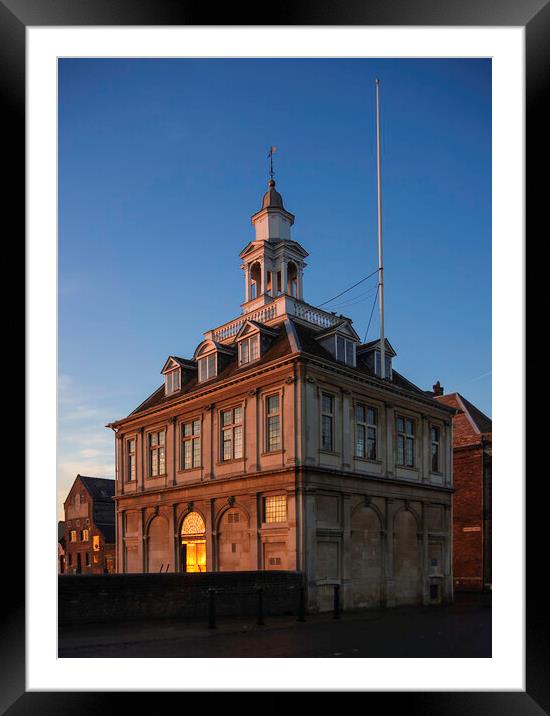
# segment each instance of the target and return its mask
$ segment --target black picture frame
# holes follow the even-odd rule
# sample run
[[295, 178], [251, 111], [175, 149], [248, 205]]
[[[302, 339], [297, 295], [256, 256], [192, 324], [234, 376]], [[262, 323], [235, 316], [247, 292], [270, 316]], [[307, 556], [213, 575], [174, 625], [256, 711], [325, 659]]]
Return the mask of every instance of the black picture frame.
[[[550, 124], [545, 102], [549, 82], [550, 6], [547, 0], [503, 0], [498, 3], [491, 0], [394, 0], [383, 3], [358, 0], [337, 3], [329, 0], [288, 4], [265, 3], [255, 6], [227, 4], [213, 7], [211, 3], [182, 0], [0, 0], [0, 90], [3, 101], [3, 135], [8, 153], [9, 180], [4, 190], [4, 204], [22, 235], [25, 230], [25, 32], [27, 26], [222, 25], [286, 25], [461, 26], [520, 26], [525, 28], [526, 98], [527, 226], [533, 229], [548, 203], [548, 181], [542, 179], [545, 175], [543, 146], [547, 146], [546, 132]], [[544, 520], [535, 517], [536, 505], [548, 504], [548, 480], [545, 476], [534, 492], [527, 491], [528, 507], [526, 601], [526, 690], [522, 692], [371, 692], [364, 695], [371, 710], [375, 699], [383, 698], [385, 707], [404, 708], [408, 714], [513, 715], [538, 716], [550, 710], [547, 609], [543, 582], [545, 557], [538, 557], [537, 545], [548, 543]], [[25, 686], [25, 573], [21, 519], [18, 530], [10, 530], [6, 572], [10, 603], [3, 609], [1, 634], [0, 707], [3, 714], [87, 714], [122, 705], [119, 693], [85, 692], [27, 692]], [[24, 516], [26, 490], [21, 479], [9, 482], [9, 507]], [[143, 708], [150, 695], [139, 693], [140, 704]]]

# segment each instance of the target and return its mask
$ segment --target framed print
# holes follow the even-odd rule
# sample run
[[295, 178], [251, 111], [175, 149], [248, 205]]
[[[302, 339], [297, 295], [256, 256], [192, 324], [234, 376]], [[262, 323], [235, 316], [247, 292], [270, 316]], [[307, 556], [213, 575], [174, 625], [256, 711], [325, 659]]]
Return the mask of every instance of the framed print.
[[[549, 5], [540, 0], [520, 4], [399, 2], [381, 6], [316, 4], [244, 12], [169, 1], [131, 3], [0, 0], [0, 50], [7, 144], [12, 156], [6, 204], [26, 235], [27, 372], [26, 481], [10, 481], [10, 495], [26, 534], [9, 550], [11, 606], [4, 612], [1, 705], [5, 713], [96, 713], [111, 691], [362, 691], [424, 714], [541, 714], [550, 710], [545, 650], [546, 618], [537, 596], [535, 553], [544, 540], [540, 520], [526, 516], [523, 275], [526, 207], [531, 221], [544, 203], [536, 176], [547, 119]], [[453, 125], [453, 107], [483, 93], [484, 130], [464, 125], [464, 175], [450, 174], [442, 142], [424, 156], [461, 198], [469, 172], [480, 188], [463, 211], [486, 212], [486, 234], [492, 237], [492, 273], [484, 289], [492, 307], [492, 356], [487, 334], [476, 342], [472, 316], [472, 347], [492, 361], [493, 407], [495, 413], [492, 622], [492, 649], [479, 652], [360, 655], [335, 648], [323, 658], [263, 658], [281, 653], [251, 653], [220, 660], [205, 652], [155, 660], [142, 653], [62, 651], [58, 631], [58, 563], [49, 557], [53, 520], [70, 493], [74, 516], [67, 540], [91, 545], [70, 559], [78, 586], [96, 569], [99, 580], [160, 571], [159, 594], [169, 589], [173, 571], [198, 584], [203, 572], [265, 571], [257, 624], [269, 623], [270, 596], [283, 572], [306, 573], [307, 554], [315, 552], [316, 584], [304, 598], [312, 613], [334, 610], [333, 630], [346, 623], [346, 609], [367, 603], [405, 608], [407, 590], [416, 591], [437, 610], [459, 583], [452, 578], [452, 545], [479, 539], [481, 528], [465, 521], [458, 540], [453, 528], [451, 420], [458, 410], [438, 398], [439, 375], [416, 395], [426, 406], [416, 414], [405, 402], [412, 385], [392, 362], [397, 353], [384, 332], [381, 211], [380, 134], [368, 160], [373, 217], [379, 209], [377, 268], [348, 289], [334, 281], [327, 261], [323, 290], [305, 311], [306, 250], [294, 234], [292, 206], [277, 173], [285, 164], [284, 150], [275, 136], [262, 151], [268, 189], [251, 219], [256, 238], [242, 249], [244, 319], [228, 316], [183, 355], [163, 355], [162, 386], [152, 385], [123, 417], [100, 413], [113, 457], [101, 477], [116, 477], [113, 548], [79, 517], [82, 504], [103, 486], [82, 474], [103, 448], [79, 442], [79, 462], [63, 460], [80, 480], [74, 496], [65, 482], [61, 499], [56, 484], [64, 454], [62, 388], [80, 417], [86, 411], [77, 380], [61, 384], [67, 342], [65, 306], [77, 301], [65, 274], [67, 250], [60, 234], [86, 235], [95, 219], [83, 203], [66, 212], [72, 198], [98, 187], [93, 214], [110, 211], [110, 225], [93, 225], [113, 242], [131, 211], [134, 223], [122, 249], [105, 246], [100, 267], [84, 241], [79, 270], [70, 278], [89, 296], [71, 316], [73, 355], [111, 353], [114, 379], [103, 386], [112, 395], [135, 369], [116, 352], [117, 332], [94, 335], [85, 310], [100, 310], [106, 325], [116, 312], [131, 312], [132, 294], [147, 293], [155, 302], [139, 305], [140, 321], [124, 316], [127, 355], [141, 351], [134, 332], [161, 345], [157, 306], [169, 306], [173, 334], [183, 325], [168, 281], [158, 269], [180, 261], [180, 247], [195, 277], [185, 315], [217, 308], [227, 287], [220, 276], [207, 277], [216, 253], [237, 274], [236, 253], [217, 240], [209, 247], [198, 237], [202, 227], [221, 238], [235, 217], [215, 166], [222, 164], [229, 183], [239, 184], [238, 156], [246, 161], [246, 140], [264, 119], [262, 104], [285, 124], [306, 124], [288, 103], [307, 87], [340, 86], [335, 63], [377, 60], [376, 71], [406, 75], [407, 63], [458, 62], [464, 58], [481, 66], [480, 75], [460, 74], [460, 93], [450, 96], [444, 73], [423, 75], [449, 106], [446, 118]], [[294, 495], [275, 480], [250, 497], [252, 476], [297, 471], [307, 463], [294, 448], [286, 410], [300, 411], [297, 389], [320, 409], [312, 419], [317, 465], [324, 476], [348, 464], [379, 486], [386, 467], [395, 480], [391, 495], [378, 488], [358, 498], [354, 486], [335, 498], [321, 478]], [[346, 123], [331, 135], [338, 108], [367, 91], [370, 118], [356, 117], [373, 137], [384, 123], [384, 76], [380, 86], [351, 87], [307, 117], [310, 154], [318, 163], [302, 171], [295, 183], [331, 183], [327, 171], [349, 152]], [[186, 386], [212, 392], [219, 375], [243, 382], [250, 371], [276, 358], [280, 327], [273, 318], [282, 305], [294, 307], [297, 328], [287, 328], [289, 345], [320, 346], [305, 370], [274, 384], [264, 376], [244, 393], [213, 394], [200, 408], [185, 396]], [[194, 181], [211, 197], [200, 217], [161, 217], [175, 186], [158, 179], [167, 164], [192, 197]], [[146, 128], [156, 120], [154, 85], [190, 120], [183, 129], [175, 117], [158, 125], [173, 142], [171, 151]], [[320, 366], [330, 352], [341, 375], [364, 367], [374, 379], [365, 393], [327, 380]], [[484, 278], [463, 258], [471, 244], [466, 221], [461, 255], [458, 225], [452, 253], [473, 285]], [[211, 145], [210, 154], [183, 168], [167, 155], [198, 142]], [[335, 181], [333, 202], [312, 198], [308, 211], [320, 217], [348, 199]], [[420, 170], [417, 178], [434, 192], [431, 232], [446, 221], [437, 188]], [[368, 536], [369, 559], [363, 571], [352, 565], [357, 530]], [[193, 492], [193, 484], [212, 490], [217, 476], [231, 485], [212, 496], [210, 513]], [[331, 263], [354, 253], [341, 215], [342, 240], [332, 243]], [[339, 310], [354, 312], [354, 294], [363, 301], [366, 320], [359, 333]], [[412, 251], [409, 260], [439, 272], [437, 244], [431, 254]], [[395, 403], [377, 395], [372, 385], [395, 374]], [[193, 76], [186, 107], [174, 63], [190, 63], [181, 71]], [[318, 64], [298, 91], [291, 87], [294, 70]], [[411, 584], [410, 562], [420, 559], [427, 581]], [[105, 97], [99, 97], [97, 77], [119, 73]], [[392, 575], [372, 598], [373, 574], [392, 568]], [[78, 146], [116, 105], [100, 137]], [[396, 108], [418, 100], [419, 77], [412, 78], [411, 91]], [[306, 515], [317, 520], [314, 543], [306, 543]], [[395, 180], [416, 179], [397, 164], [387, 174]], [[170, 238], [170, 232], [186, 223], [191, 240]], [[147, 200], [159, 206], [158, 222], [141, 210]], [[371, 321], [382, 326], [378, 345], [369, 344]], [[417, 479], [431, 490], [429, 504], [411, 484]], [[85, 607], [75, 591], [62, 597], [94, 612], [93, 597]], [[210, 95], [230, 96], [233, 117]], [[487, 416], [470, 405], [480, 435]], [[398, 194], [412, 217], [416, 208], [402, 188]], [[441, 295], [458, 303], [439, 274]], [[132, 270], [139, 276], [131, 288], [121, 278]], [[99, 158], [113, 154], [121, 163], [106, 162], [104, 175]], [[132, 88], [132, 98], [122, 110], [123, 87]], [[308, 322], [317, 321], [315, 342], [307, 334]], [[181, 393], [181, 410], [164, 410]], [[389, 132], [394, 149], [407, 140]], [[146, 491], [159, 496], [155, 505], [144, 502]], [[209, 280], [220, 288], [218, 299], [210, 296]], [[224, 591], [212, 582], [209, 599]], [[524, 203], [525, 156], [529, 194]], [[221, 634], [204, 628], [210, 643]], [[140, 201], [127, 198], [139, 184]], [[490, 366], [471, 381], [490, 375]], [[451, 629], [461, 630], [460, 613]], [[262, 72], [271, 78], [262, 89]], [[290, 588], [300, 595], [300, 580]]]

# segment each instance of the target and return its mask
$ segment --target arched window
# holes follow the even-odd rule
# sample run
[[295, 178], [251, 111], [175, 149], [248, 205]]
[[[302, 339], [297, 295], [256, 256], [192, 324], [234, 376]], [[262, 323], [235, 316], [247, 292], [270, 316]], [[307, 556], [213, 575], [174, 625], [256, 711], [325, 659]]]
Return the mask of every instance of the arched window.
[[183, 535], [190, 536], [202, 535], [205, 533], [206, 529], [204, 521], [198, 512], [190, 512], [185, 518], [182, 524], [181, 531], [182, 537]]
[[253, 299], [259, 296], [261, 292], [261, 266], [259, 262], [255, 262], [251, 267], [250, 272], [250, 298]]
[[287, 293], [297, 299], [298, 281], [298, 273], [296, 264], [293, 262], [289, 262], [287, 269], [287, 286], [288, 284]]

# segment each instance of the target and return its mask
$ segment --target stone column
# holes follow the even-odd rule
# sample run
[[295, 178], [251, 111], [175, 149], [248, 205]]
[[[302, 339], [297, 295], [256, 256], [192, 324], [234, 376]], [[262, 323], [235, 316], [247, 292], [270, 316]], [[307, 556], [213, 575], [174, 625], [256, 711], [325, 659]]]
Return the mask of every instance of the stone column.
[[284, 258], [281, 262], [281, 288], [282, 294], [288, 294], [287, 277], [287, 264]]
[[245, 302], [249, 301], [250, 297], [250, 266], [248, 263], [244, 269], [245, 275]]
[[347, 494], [342, 494], [342, 525], [343, 529], [342, 542], [342, 559], [341, 588], [343, 603], [343, 608], [350, 607], [352, 603], [352, 575], [351, 552], [351, 495]]
[[141, 571], [145, 573], [147, 570], [147, 538], [145, 534], [145, 509], [141, 508], [139, 512], [138, 527], [138, 550], [141, 550], [141, 563], [142, 567]]
[[258, 537], [259, 533], [258, 526], [258, 512], [261, 507], [259, 503], [259, 497], [257, 493], [253, 493], [249, 495], [250, 499], [248, 503], [250, 510], [250, 521], [248, 533], [249, 534], [250, 556], [250, 564], [253, 569], [259, 569], [259, 542]]
[[217, 571], [218, 567], [217, 554], [217, 544], [216, 546], [217, 535], [215, 521], [215, 502], [214, 498], [210, 498], [208, 505], [208, 509], [206, 511], [206, 551], [207, 571]]
[[316, 496], [315, 492], [308, 491], [303, 494], [306, 521], [304, 527], [304, 566], [303, 570], [307, 589], [307, 598], [308, 608], [314, 611], [318, 611], [317, 576], [317, 567], [316, 563], [317, 551], [317, 527]]
[[423, 501], [421, 505], [422, 533], [423, 552], [422, 555], [422, 569], [423, 573], [422, 577], [423, 593], [423, 604], [428, 604], [430, 600], [429, 595], [429, 577], [430, 573], [429, 554], [429, 537], [428, 530], [427, 507], [427, 503]]
[[[177, 461], [177, 449], [178, 445], [177, 424], [177, 419], [175, 416], [170, 419], [169, 431], [172, 448], [172, 456], [170, 472], [172, 473], [171, 480], [169, 478], [167, 469], [166, 482], [167, 487], [169, 482], [173, 485], [176, 485]], [[168, 467], [169, 463], [167, 458], [166, 463]], [[166, 446], [168, 452], [168, 444]]]
[[139, 481], [141, 491], [144, 491], [145, 487], [145, 477], [147, 462], [147, 457], [144, 428], [140, 428], [138, 431], [136, 449], [136, 459], [137, 463], [136, 468], [138, 474], [136, 476]]
[[169, 544], [169, 557], [171, 569], [172, 573], [177, 571], [176, 537], [175, 518], [175, 510], [173, 505], [168, 508], [168, 535], [172, 537], [171, 541], [172, 545], [170, 548], [170, 541]]
[[342, 441], [341, 449], [342, 461], [342, 465], [344, 469], [350, 469], [352, 465], [352, 451], [353, 433], [351, 415], [352, 407], [351, 392], [348, 390], [343, 390], [341, 395], [342, 405], [341, 441]]
[[385, 566], [385, 584], [386, 606], [391, 608], [395, 603], [395, 584], [393, 570], [393, 529], [394, 517], [397, 506], [394, 499], [386, 498], [385, 503], [386, 539], [386, 549], [384, 562]]
[[115, 437], [115, 461], [117, 473], [116, 486], [116, 494], [124, 494], [125, 483], [124, 464], [124, 436], [117, 433]]
[[117, 558], [116, 571], [118, 573], [124, 573], [126, 570], [124, 555], [125, 544], [124, 537], [125, 515], [125, 511], [119, 509], [118, 505], [116, 505], [117, 515], [116, 551], [117, 555], [116, 560]]

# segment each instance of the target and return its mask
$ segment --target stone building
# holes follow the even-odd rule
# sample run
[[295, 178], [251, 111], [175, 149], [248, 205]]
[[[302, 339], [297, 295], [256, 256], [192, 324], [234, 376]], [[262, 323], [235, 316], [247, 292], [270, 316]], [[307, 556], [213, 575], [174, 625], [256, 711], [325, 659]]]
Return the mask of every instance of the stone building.
[[340, 584], [344, 608], [435, 602], [452, 599], [451, 528], [452, 462], [451, 456], [452, 410], [431, 398], [392, 368], [395, 352], [386, 340], [387, 379], [380, 379], [380, 342], [362, 343], [349, 318], [321, 310], [304, 301], [304, 274], [308, 252], [290, 236], [294, 220], [271, 179], [260, 209], [251, 217], [256, 236], [240, 252], [245, 287], [241, 315], [207, 331], [191, 357], [169, 356], [162, 367], [163, 384], [127, 417], [108, 424], [116, 433], [116, 481], [118, 570], [122, 572], [296, 570], [304, 574], [309, 610], [323, 610], [331, 606], [335, 583]]
[[65, 518], [64, 527], [64, 573], [69, 574], [93, 574], [114, 573], [116, 569], [115, 522], [115, 507], [113, 499], [115, 488], [115, 480], [77, 475], [64, 503]]
[[455, 590], [482, 590], [491, 588], [492, 572], [492, 421], [459, 393], [444, 395], [442, 387], [437, 382], [433, 392], [435, 399], [457, 411], [453, 419], [453, 473], [454, 477], [453, 518], [453, 564], [454, 586]]

